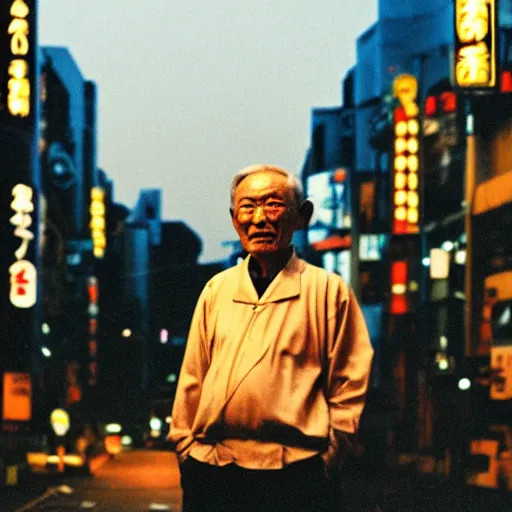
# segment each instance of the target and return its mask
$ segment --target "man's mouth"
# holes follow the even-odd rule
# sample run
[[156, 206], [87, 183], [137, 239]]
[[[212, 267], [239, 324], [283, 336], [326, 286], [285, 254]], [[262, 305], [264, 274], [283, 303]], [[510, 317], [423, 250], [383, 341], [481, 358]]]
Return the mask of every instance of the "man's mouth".
[[249, 240], [272, 240], [276, 237], [273, 233], [267, 232], [257, 232], [259, 233], [254, 233], [250, 235], [249, 236]]

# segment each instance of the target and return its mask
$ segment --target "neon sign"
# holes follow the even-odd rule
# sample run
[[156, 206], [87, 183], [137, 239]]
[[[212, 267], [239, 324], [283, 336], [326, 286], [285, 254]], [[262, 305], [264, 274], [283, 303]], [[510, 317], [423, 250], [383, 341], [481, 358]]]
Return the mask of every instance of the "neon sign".
[[419, 227], [419, 146], [419, 110], [416, 100], [418, 84], [415, 76], [403, 74], [395, 78], [393, 85], [394, 96], [400, 101], [400, 106], [396, 107], [394, 113], [394, 161], [393, 211], [392, 234], [398, 234], [419, 233]]
[[455, 49], [455, 82], [461, 87], [475, 87], [490, 88], [496, 86], [496, 50], [495, 35], [496, 29], [495, 0], [456, 0], [455, 15], [455, 30], [456, 34]]
[[93, 253], [96, 258], [103, 258], [106, 245], [106, 234], [105, 211], [105, 191], [100, 187], [93, 187], [91, 190], [91, 196], [90, 213], [91, 217], [90, 224], [91, 234], [93, 242]]
[[14, 198], [10, 206], [14, 210], [15, 214], [11, 217], [10, 222], [15, 227], [14, 236], [21, 240], [21, 244], [14, 253], [17, 261], [9, 267], [11, 285], [10, 292], [10, 301], [15, 307], [22, 308], [28, 308], [33, 306], [36, 301], [36, 270], [34, 265], [29, 261], [24, 259], [27, 253], [30, 243], [34, 238], [34, 234], [29, 229], [32, 224], [32, 219], [30, 214], [34, 211], [34, 206], [32, 201], [33, 191], [31, 187], [23, 184], [18, 184], [13, 187], [12, 194]]
[[8, 95], [7, 100], [9, 113], [14, 116], [27, 117], [30, 112], [30, 92], [29, 67], [26, 57], [28, 55], [30, 48], [28, 36], [29, 34], [29, 24], [26, 18], [29, 15], [30, 11], [24, 0], [14, 0], [10, 9], [10, 13], [12, 17], [8, 29], [8, 34], [12, 36], [10, 40], [10, 50], [13, 57], [8, 66]]

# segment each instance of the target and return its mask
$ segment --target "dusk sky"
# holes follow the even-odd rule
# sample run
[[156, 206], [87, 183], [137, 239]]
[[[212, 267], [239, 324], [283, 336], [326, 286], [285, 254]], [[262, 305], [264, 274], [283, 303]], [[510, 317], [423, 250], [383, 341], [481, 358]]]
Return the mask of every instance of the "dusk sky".
[[99, 165], [114, 180], [115, 200], [133, 208], [141, 188], [162, 188], [163, 219], [185, 221], [203, 239], [203, 251], [200, 261], [213, 261], [228, 254], [221, 242], [237, 238], [229, 217], [229, 189], [231, 178], [238, 169], [254, 163], [275, 163], [299, 175], [309, 144], [311, 108], [341, 105], [341, 80], [355, 61], [356, 38], [377, 20], [377, 0], [261, 0], [257, 2], [230, 0], [203, 1], [193, 0], [39, 0], [40, 44], [68, 47], [85, 78], [97, 82], [99, 98], [98, 119]]

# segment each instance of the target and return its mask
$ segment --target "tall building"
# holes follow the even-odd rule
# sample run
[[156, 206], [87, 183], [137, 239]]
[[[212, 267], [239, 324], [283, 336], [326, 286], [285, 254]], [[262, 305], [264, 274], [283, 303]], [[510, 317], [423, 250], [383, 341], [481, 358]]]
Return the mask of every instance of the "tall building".
[[[510, 42], [512, 23], [510, 8], [505, 3], [440, 0], [411, 3], [394, 0], [380, 0], [377, 21], [356, 39], [357, 61], [343, 81], [342, 107], [313, 111], [311, 144], [304, 169], [305, 187], [314, 173], [323, 174], [314, 164], [331, 154], [347, 154], [337, 162], [349, 171], [351, 274], [348, 280], [358, 293], [376, 350], [372, 392], [366, 414], [381, 409], [380, 423], [386, 432], [381, 445], [402, 454], [401, 460], [416, 460], [421, 471], [422, 460], [433, 460], [430, 466], [455, 479], [465, 472], [462, 456], [465, 449], [478, 453], [477, 437], [493, 437], [498, 423], [510, 434], [511, 426], [505, 415], [510, 412], [512, 372], [510, 329], [510, 238], [504, 234], [510, 226], [510, 167], [509, 163], [511, 64]], [[325, 138], [322, 117], [330, 116], [333, 132], [346, 130], [349, 138]], [[317, 227], [313, 224], [309, 236], [309, 254], [314, 256]], [[487, 474], [469, 478], [496, 486], [496, 475]], [[320, 150], [322, 137], [338, 147]], [[335, 271], [330, 261], [316, 258], [316, 263]], [[329, 195], [325, 186], [324, 198], [318, 198], [323, 209]], [[334, 119], [339, 110], [346, 124]], [[462, 421], [452, 421], [455, 413]]]

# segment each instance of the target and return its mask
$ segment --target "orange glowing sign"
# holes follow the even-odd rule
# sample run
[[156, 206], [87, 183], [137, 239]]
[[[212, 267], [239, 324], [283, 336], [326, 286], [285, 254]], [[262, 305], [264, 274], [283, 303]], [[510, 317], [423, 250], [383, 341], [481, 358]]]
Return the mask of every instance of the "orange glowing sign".
[[3, 421], [27, 421], [31, 420], [32, 398], [31, 379], [29, 373], [13, 373], [7, 372], [3, 374], [3, 402], [2, 417]]
[[418, 85], [414, 76], [403, 74], [395, 78], [393, 85], [393, 91], [400, 104], [394, 111], [394, 129], [393, 190], [392, 195], [393, 209], [392, 234], [407, 234], [419, 232], [419, 155], [419, 110], [416, 100]]
[[30, 12], [30, 10], [24, 0], [14, 0], [11, 5], [10, 10], [11, 19], [8, 28], [8, 33], [11, 37], [10, 42], [10, 51], [13, 57], [8, 67], [8, 95], [7, 99], [8, 109], [12, 116], [27, 117], [30, 112], [30, 93], [29, 66], [26, 59], [30, 49], [29, 40], [29, 34], [30, 28], [29, 23], [26, 19]]
[[456, 0], [455, 9], [455, 81], [458, 86], [464, 88], [492, 88], [496, 86], [497, 79], [496, 64], [497, 57], [496, 52], [496, 27], [497, 23], [495, 14], [496, 4], [495, 0]]
[[91, 235], [93, 243], [93, 253], [96, 258], [103, 258], [106, 246], [106, 223], [105, 216], [106, 212], [105, 203], [105, 191], [100, 187], [93, 187], [91, 190], [91, 195], [90, 212], [91, 218], [90, 223]]

